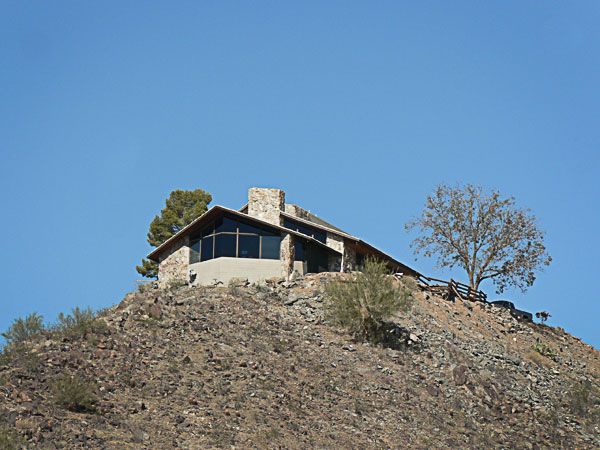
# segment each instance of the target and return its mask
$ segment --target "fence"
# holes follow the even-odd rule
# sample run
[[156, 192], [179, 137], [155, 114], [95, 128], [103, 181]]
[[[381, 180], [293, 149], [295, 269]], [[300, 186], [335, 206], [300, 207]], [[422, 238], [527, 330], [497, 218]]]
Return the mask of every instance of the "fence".
[[458, 298], [462, 300], [479, 301], [487, 303], [487, 295], [482, 291], [473, 289], [468, 285], [456, 281], [452, 279], [449, 281], [428, 277], [421, 275], [417, 279], [422, 289], [452, 301]]

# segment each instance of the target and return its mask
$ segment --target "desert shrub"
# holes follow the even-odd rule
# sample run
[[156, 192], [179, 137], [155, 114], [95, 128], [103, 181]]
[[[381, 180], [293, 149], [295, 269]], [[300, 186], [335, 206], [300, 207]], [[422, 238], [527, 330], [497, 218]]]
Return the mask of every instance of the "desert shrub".
[[0, 366], [9, 365], [14, 368], [19, 367], [26, 369], [29, 372], [37, 372], [44, 365], [38, 354], [32, 351], [32, 347], [25, 345], [19, 345], [17, 346], [6, 346], [0, 353]]
[[538, 342], [531, 348], [536, 351], [543, 356], [544, 356], [556, 362], [558, 362], [558, 356], [556, 352], [549, 346], [548, 345], [541, 342]]
[[72, 411], [79, 412], [94, 411], [97, 398], [95, 393], [96, 389], [96, 384], [92, 382], [87, 382], [78, 376], [71, 376], [64, 374], [52, 386], [56, 403]]
[[9, 348], [5, 346], [0, 351], [0, 367], [9, 365], [13, 360], [13, 352]]
[[365, 339], [374, 343], [380, 343], [386, 340], [386, 332], [390, 330], [385, 321], [396, 313], [409, 310], [412, 305], [412, 296], [409, 290], [403, 287], [396, 288], [393, 277], [389, 276], [386, 264], [371, 258], [366, 258], [357, 273], [349, 280], [337, 279], [328, 283], [326, 287], [327, 298], [325, 303], [326, 313], [329, 321], [342, 327], [352, 334], [356, 339]]
[[238, 278], [233, 278], [229, 280], [228, 284], [228, 288], [229, 294], [233, 296], [237, 296], [241, 295], [241, 287], [243, 284], [242, 280]]
[[40, 336], [45, 330], [43, 323], [43, 316], [33, 313], [28, 315], [25, 319], [21, 318], [15, 319], [12, 324], [5, 333], [1, 335], [10, 343], [21, 343], [27, 341], [31, 341]]
[[138, 293], [146, 293], [151, 292], [154, 288], [155, 290], [155, 282], [139, 282], [137, 285], [137, 289]]
[[166, 287], [165, 285], [166, 290], [171, 291], [173, 292], [178, 290], [182, 287], [187, 286], [188, 283], [186, 279], [180, 278], [175, 278], [167, 282]]
[[572, 413], [579, 417], [585, 417], [592, 413], [596, 413], [597, 405], [595, 405], [598, 399], [596, 398], [597, 392], [589, 380], [584, 380], [574, 384], [571, 388], [569, 394], [569, 406]]
[[0, 425], [0, 448], [4, 450], [19, 450], [25, 447], [25, 440], [13, 430], [10, 429], [4, 425]]
[[54, 332], [61, 336], [68, 337], [74, 339], [80, 339], [96, 333], [103, 333], [106, 329], [106, 325], [104, 321], [98, 318], [91, 308], [83, 309], [77, 307], [72, 310], [72, 314], [66, 315], [66, 316], [61, 312], [58, 317], [58, 322], [54, 328]]
[[416, 279], [410, 276], [404, 276], [400, 277], [399, 280], [400, 284], [404, 286], [407, 290], [414, 291], [418, 290], [418, 283]]
[[552, 366], [552, 363], [546, 358], [540, 355], [538, 351], [531, 349], [525, 355], [526, 358], [537, 365], [541, 367], [543, 367], [547, 368]]

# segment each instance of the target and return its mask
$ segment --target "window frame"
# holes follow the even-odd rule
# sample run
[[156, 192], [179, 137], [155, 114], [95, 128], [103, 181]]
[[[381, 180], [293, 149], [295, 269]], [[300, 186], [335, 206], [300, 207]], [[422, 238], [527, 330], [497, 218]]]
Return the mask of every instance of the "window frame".
[[[327, 232], [316, 228], [312, 226], [305, 223], [296, 222], [290, 219], [286, 218], [284, 220], [284, 227], [293, 231], [303, 234], [304, 236], [308, 236], [326, 245], [327, 243]], [[303, 230], [310, 231], [310, 234], [304, 232]], [[320, 239], [321, 236], [324, 240]]]
[[[260, 225], [252, 224], [226, 214], [224, 214], [204, 226], [198, 231], [194, 233], [190, 236], [189, 246], [190, 250], [189, 259], [189, 264], [194, 264], [226, 256], [215, 256], [217, 243], [217, 236], [224, 235], [235, 235], [235, 256], [227, 256], [244, 259], [280, 259], [280, 251], [277, 258], [263, 258], [263, 236], [275, 237], [279, 237], [279, 249], [281, 249], [281, 232], [276, 231], [272, 231]], [[259, 239], [259, 250], [257, 258], [240, 256], [240, 236], [257, 236]], [[223, 221], [224, 218], [235, 221], [235, 232], [227, 231], [216, 232], [216, 225], [219, 221]], [[207, 259], [203, 259], [203, 241], [207, 238], [211, 238], [212, 246], [211, 257]], [[192, 263], [191, 258], [192, 245], [199, 241], [198, 256], [199, 261]], [[257, 230], [258, 233], [240, 232], [240, 224], [247, 225]]]

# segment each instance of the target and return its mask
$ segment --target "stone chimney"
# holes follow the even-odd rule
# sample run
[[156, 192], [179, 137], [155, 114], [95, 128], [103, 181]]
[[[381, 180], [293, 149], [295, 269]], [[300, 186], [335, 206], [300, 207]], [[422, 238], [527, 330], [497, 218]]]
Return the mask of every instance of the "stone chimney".
[[248, 215], [268, 222], [280, 226], [282, 225], [283, 221], [280, 213], [285, 210], [285, 192], [279, 189], [259, 188], [250, 188], [248, 192]]

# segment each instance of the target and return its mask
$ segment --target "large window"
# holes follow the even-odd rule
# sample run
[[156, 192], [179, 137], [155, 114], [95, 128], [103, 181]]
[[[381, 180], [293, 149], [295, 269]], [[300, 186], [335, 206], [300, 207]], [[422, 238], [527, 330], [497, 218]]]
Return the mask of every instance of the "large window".
[[302, 233], [308, 236], [312, 237], [321, 242], [326, 244], [326, 233], [322, 231], [303, 224], [296, 223], [286, 219], [284, 222], [284, 226], [289, 229]]
[[295, 260], [298, 261], [305, 261], [305, 243], [297, 237], [295, 239]]
[[190, 236], [190, 264], [221, 257], [229, 257], [271, 259], [280, 259], [280, 234], [236, 219], [228, 216], [223, 216], [208, 225], [202, 230]]
[[307, 269], [308, 273], [315, 273], [324, 272], [328, 270], [328, 257], [327, 250], [313, 243], [308, 243], [305, 249], [306, 253]]

